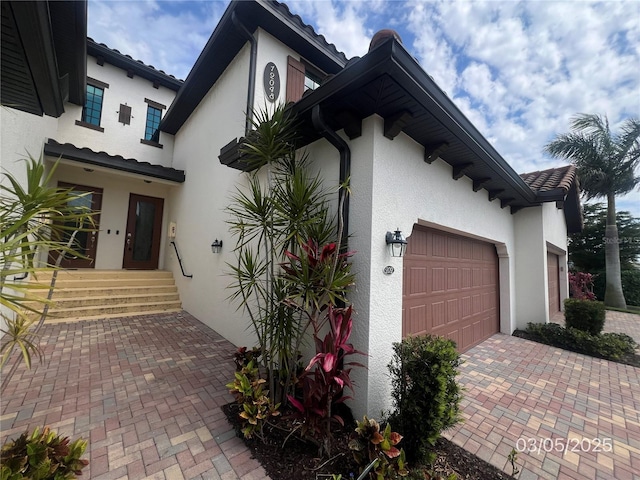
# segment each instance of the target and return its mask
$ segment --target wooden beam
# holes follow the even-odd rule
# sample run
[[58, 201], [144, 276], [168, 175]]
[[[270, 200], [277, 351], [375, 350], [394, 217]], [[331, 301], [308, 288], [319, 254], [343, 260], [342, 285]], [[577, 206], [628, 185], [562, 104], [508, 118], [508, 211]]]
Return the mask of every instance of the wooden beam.
[[471, 168], [472, 168], [474, 164], [472, 163], [465, 163], [463, 164], [454, 165], [453, 167], [453, 171], [452, 176], [454, 180], [457, 180], [464, 176], [467, 171]]
[[499, 195], [504, 192], [504, 189], [498, 189], [496, 190], [489, 190], [488, 193], [488, 197], [489, 201], [491, 201], [495, 200], [498, 196]]
[[361, 136], [362, 134], [362, 120], [352, 112], [347, 110], [338, 112], [335, 117], [340, 125], [342, 125], [345, 133], [348, 137], [352, 140]]
[[514, 198], [504, 198], [506, 199], [501, 199], [501, 208], [505, 209], [504, 208], [512, 204], [515, 200]]
[[511, 213], [512, 215], [523, 209], [525, 207], [519, 206], [511, 206]]
[[424, 161], [429, 164], [430, 164], [438, 158], [440, 154], [447, 150], [450, 145], [446, 142], [440, 142], [442, 143], [425, 145]]
[[473, 182], [473, 191], [476, 192], [483, 188], [484, 185], [488, 183], [491, 179], [492, 178], [486, 177], [484, 178], [478, 179], [474, 179]]
[[412, 117], [411, 113], [405, 110], [395, 114], [384, 119], [384, 136], [392, 140], [399, 134], [409, 121]]

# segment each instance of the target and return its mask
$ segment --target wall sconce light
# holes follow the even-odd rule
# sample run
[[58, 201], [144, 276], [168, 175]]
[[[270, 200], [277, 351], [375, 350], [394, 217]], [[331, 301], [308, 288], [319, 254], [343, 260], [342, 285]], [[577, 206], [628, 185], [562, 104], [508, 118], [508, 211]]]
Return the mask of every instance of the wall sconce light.
[[398, 229], [393, 232], [386, 232], [386, 242], [388, 246], [389, 250], [392, 257], [402, 257], [406, 251], [407, 242], [402, 235], [400, 230]]
[[211, 245], [212, 253], [216, 254], [220, 252], [223, 245], [223, 244], [222, 240], [219, 240], [216, 238]]

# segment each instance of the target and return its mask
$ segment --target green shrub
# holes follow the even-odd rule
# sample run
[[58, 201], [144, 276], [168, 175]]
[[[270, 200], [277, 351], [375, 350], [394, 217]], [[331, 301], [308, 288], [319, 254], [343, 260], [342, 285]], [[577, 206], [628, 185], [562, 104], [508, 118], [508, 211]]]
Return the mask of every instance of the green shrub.
[[461, 400], [461, 391], [455, 380], [461, 361], [454, 342], [441, 337], [426, 336], [410, 337], [394, 345], [394, 355], [388, 367], [391, 373], [395, 411], [390, 416], [389, 420], [404, 436], [404, 448], [411, 463], [428, 463], [432, 456], [431, 450], [443, 431], [451, 427], [460, 421], [459, 404]]
[[82, 439], [78, 439], [70, 443], [69, 437], [60, 437], [46, 426], [41, 433], [39, 428], [35, 429], [30, 436], [27, 431], [14, 441], [9, 441], [3, 445], [1, 456], [0, 479], [5, 480], [17, 480], [25, 478], [32, 480], [66, 480], [77, 479], [76, 475], [81, 475], [81, 470], [90, 462], [80, 458], [84, 453], [88, 443]]
[[589, 300], [571, 299], [564, 300], [565, 310], [565, 320], [566, 326], [574, 328], [596, 335], [600, 334], [604, 326], [606, 310], [603, 303]]
[[[621, 271], [621, 278], [624, 295], [627, 305], [640, 306], [640, 269], [629, 269]], [[604, 270], [594, 275], [593, 290], [598, 300], [604, 300], [605, 287], [606, 279]]]
[[606, 333], [598, 335], [592, 335], [587, 332], [573, 328], [565, 328], [559, 325], [551, 323], [547, 324], [537, 324], [529, 323], [526, 331], [527, 337], [545, 344], [588, 355], [615, 361], [622, 359], [626, 355], [633, 354], [637, 345], [634, 339], [626, 334], [618, 333]]

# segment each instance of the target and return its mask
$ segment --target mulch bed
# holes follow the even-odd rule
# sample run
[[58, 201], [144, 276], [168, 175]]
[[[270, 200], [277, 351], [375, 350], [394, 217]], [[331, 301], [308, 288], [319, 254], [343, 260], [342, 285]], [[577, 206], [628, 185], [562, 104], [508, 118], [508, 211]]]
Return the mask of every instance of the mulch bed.
[[[235, 402], [222, 407], [229, 421], [236, 429], [238, 435], [252, 451], [253, 455], [261, 464], [272, 480], [322, 480], [331, 478], [329, 474], [342, 474], [343, 480], [349, 480], [358, 478], [358, 468], [348, 448], [349, 438], [355, 427], [343, 428], [334, 432], [334, 456], [329, 459], [318, 458], [316, 446], [310, 442], [306, 442], [294, 435], [289, 435], [291, 423], [281, 417], [276, 417], [274, 427], [265, 426], [265, 442], [255, 439], [245, 439], [240, 431], [241, 425], [238, 415], [239, 407]], [[454, 472], [458, 479], [473, 480], [514, 479], [514, 478], [444, 438], [437, 441], [436, 449], [437, 459], [431, 467], [431, 472], [445, 478]], [[438, 477], [425, 476], [425, 479]], [[351, 421], [346, 425], [355, 425]]]

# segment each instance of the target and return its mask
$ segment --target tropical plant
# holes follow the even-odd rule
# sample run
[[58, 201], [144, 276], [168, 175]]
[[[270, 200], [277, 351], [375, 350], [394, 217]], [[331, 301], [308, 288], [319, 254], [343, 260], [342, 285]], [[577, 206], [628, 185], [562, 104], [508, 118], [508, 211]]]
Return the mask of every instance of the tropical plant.
[[404, 450], [396, 447], [402, 439], [402, 435], [392, 431], [390, 422], [382, 431], [378, 421], [364, 417], [362, 421], [358, 421], [356, 430], [349, 443], [349, 447], [362, 472], [368, 468], [372, 468], [368, 478], [375, 480], [391, 480], [408, 476], [408, 472]]
[[607, 214], [605, 234], [606, 289], [604, 299], [605, 305], [620, 308], [626, 308], [625, 298], [622, 290], [618, 230], [616, 224], [616, 213], [615, 200], [616, 196], [631, 192], [640, 182], [637, 169], [640, 164], [640, 120], [631, 118], [623, 122], [620, 128], [620, 133], [615, 134], [611, 132], [607, 118], [594, 114], [580, 114], [573, 118], [571, 124], [572, 132], [559, 135], [544, 147], [545, 152], [553, 156], [568, 159], [574, 163], [578, 169], [581, 189], [587, 199], [603, 197], [607, 198]]
[[[57, 164], [46, 173], [42, 159], [37, 160], [30, 156], [25, 159], [26, 181], [21, 183], [13, 174], [3, 172], [6, 184], [0, 197], [0, 294], [1, 316], [5, 326], [0, 366], [4, 366], [16, 347], [20, 351], [24, 362], [30, 368], [32, 354], [41, 354], [36, 341], [37, 332], [46, 316], [56, 277], [52, 276], [49, 288], [22, 281], [30, 275], [35, 276], [46, 267], [52, 267], [44, 261], [39, 261], [41, 252], [58, 252], [58, 265], [63, 255], [67, 254], [82, 257], [82, 253], [77, 251], [74, 234], [79, 231], [89, 231], [93, 229], [92, 212], [84, 207], [79, 207], [77, 200], [83, 196], [71, 190], [50, 186]], [[3, 386], [11, 375], [4, 375]], [[46, 297], [37, 293], [49, 293]]]
[[[313, 315], [304, 310], [311, 303], [318, 312], [327, 301], [343, 297], [345, 278], [337, 274], [338, 269], [346, 266], [340, 255], [340, 232], [338, 216], [330, 214], [328, 192], [324, 188], [319, 174], [310, 174], [307, 155], [296, 154], [296, 125], [283, 106], [279, 106], [271, 113], [266, 111], [254, 113], [253, 131], [248, 134], [240, 149], [243, 161], [250, 167], [246, 188], [238, 187], [227, 210], [230, 215], [230, 230], [237, 238], [235, 250], [237, 262], [229, 265], [233, 278], [231, 299], [247, 312], [261, 352], [261, 362], [268, 376], [270, 397], [274, 403], [286, 402], [287, 394], [292, 394], [299, 365], [300, 352]], [[331, 256], [321, 259], [332, 262], [334, 268], [325, 272], [324, 287], [316, 285], [302, 285], [292, 272], [286, 277], [281, 264], [288, 261], [290, 268], [295, 262], [306, 263], [310, 252], [304, 250], [310, 245], [327, 245], [333, 242], [337, 245]], [[315, 295], [318, 286], [316, 301], [308, 295]]]
[[17, 480], [21, 479], [40, 480], [71, 480], [82, 474], [81, 470], [88, 465], [88, 461], [80, 458], [85, 452], [88, 442], [79, 438], [71, 443], [69, 437], [61, 437], [47, 427], [41, 431], [37, 427], [30, 435], [27, 431], [15, 440], [6, 443], [2, 448], [1, 456], [0, 479], [5, 480]]
[[564, 300], [565, 313], [564, 311], [566, 327], [572, 327], [589, 333], [592, 335], [597, 335], [601, 333], [605, 323], [606, 311], [603, 303], [595, 301], [573, 298], [568, 298]]
[[267, 382], [259, 377], [259, 370], [253, 359], [239, 371], [235, 372], [235, 380], [225, 386], [236, 396], [236, 403], [240, 406], [242, 410], [239, 415], [243, 422], [242, 432], [245, 438], [252, 438], [254, 435], [264, 442], [264, 436], [263, 431], [265, 423], [270, 416], [277, 416], [280, 414], [279, 409], [279, 404], [274, 405], [269, 399], [268, 392], [263, 385]]
[[593, 275], [585, 272], [569, 272], [569, 286], [570, 296], [575, 299], [582, 300], [595, 300], [596, 296], [593, 292]]
[[348, 343], [352, 328], [352, 307], [344, 308], [336, 308], [329, 304], [327, 316], [328, 322], [328, 330], [323, 340], [314, 335], [316, 346], [316, 354], [311, 360], [299, 378], [299, 383], [302, 387], [302, 402], [289, 394], [288, 400], [299, 413], [298, 417], [302, 420], [303, 434], [309, 435], [318, 442], [320, 456], [330, 455], [332, 436], [331, 426], [334, 421], [344, 426], [344, 420], [333, 412], [334, 405], [342, 403], [351, 397], [343, 395], [344, 387], [354, 390], [350, 377], [351, 368], [355, 366], [365, 366], [356, 362], [345, 362], [346, 357], [362, 353], [354, 348], [352, 344]]

